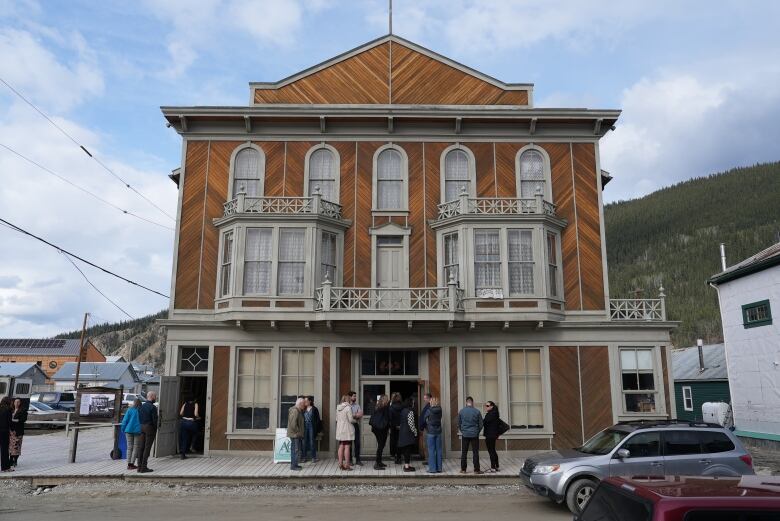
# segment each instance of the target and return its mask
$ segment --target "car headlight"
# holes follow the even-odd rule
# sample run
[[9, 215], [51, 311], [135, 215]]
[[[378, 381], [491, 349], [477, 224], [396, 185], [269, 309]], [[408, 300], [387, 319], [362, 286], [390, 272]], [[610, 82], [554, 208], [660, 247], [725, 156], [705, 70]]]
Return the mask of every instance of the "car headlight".
[[556, 464], [552, 465], [539, 465], [534, 468], [533, 474], [548, 474], [556, 472], [560, 469], [560, 465]]

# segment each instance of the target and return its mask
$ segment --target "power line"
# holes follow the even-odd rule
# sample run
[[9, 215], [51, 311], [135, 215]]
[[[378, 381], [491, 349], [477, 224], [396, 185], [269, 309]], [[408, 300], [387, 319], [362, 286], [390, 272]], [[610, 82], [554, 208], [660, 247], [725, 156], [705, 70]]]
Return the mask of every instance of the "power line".
[[169, 296], [134, 281], [126, 278], [85, 259], [66, 250], [38, 236], [15, 225], [4, 219], [0, 218], [0, 222], [6, 225], [14, 230], [29, 236], [41, 242], [84, 263], [101, 270], [106, 273], [122, 280], [128, 283], [163, 297], [166, 298], [170, 298]]
[[173, 228], [146, 218], [124, 209], [112, 203], [92, 192], [76, 184], [46, 167], [27, 157], [1, 142], [0, 146], [22, 159], [48, 173], [56, 177], [62, 181], [85, 193], [107, 205], [125, 214], [159, 227], [172, 231], [174, 231]]
[[127, 316], [134, 321], [134, 317], [128, 313], [115, 302], [106, 295], [98, 288], [94, 285], [84, 273], [73, 261], [65, 252], [61, 251], [62, 254], [94, 289], [109, 302]]
[[93, 155], [89, 150], [61, 127], [58, 125], [48, 116], [0, 76], [0, 81], [15, 94], [43, 117], [92, 159], [96, 161], [101, 167], [131, 190], [173, 221], [176, 219], [173, 217], [118, 175], [98, 158]]

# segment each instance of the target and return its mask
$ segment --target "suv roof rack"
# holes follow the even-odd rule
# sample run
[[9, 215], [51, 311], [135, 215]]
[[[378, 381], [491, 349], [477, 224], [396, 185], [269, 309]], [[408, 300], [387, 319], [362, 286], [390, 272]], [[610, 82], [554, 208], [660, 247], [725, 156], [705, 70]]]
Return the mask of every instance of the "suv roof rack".
[[623, 425], [636, 427], [637, 429], [646, 428], [681, 426], [685, 426], [695, 428], [726, 428], [721, 425], [714, 423], [700, 422], [687, 420], [671, 419], [661, 419], [659, 420], [634, 420], [618, 422], [618, 425]]

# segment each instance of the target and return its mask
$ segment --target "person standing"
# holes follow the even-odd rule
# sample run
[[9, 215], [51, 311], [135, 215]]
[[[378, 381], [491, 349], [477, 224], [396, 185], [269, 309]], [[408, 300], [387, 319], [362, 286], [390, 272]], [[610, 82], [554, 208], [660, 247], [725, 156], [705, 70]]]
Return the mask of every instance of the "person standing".
[[304, 399], [304, 432], [303, 455], [302, 461], [307, 463], [309, 454], [313, 463], [317, 463], [317, 442], [319, 434], [322, 432], [322, 424], [320, 414], [318, 409], [314, 404], [314, 396], [306, 396]]
[[136, 398], [132, 406], [127, 409], [122, 420], [120, 430], [125, 434], [127, 442], [127, 470], [135, 470], [139, 467], [134, 463], [138, 460], [139, 466], [142, 452], [141, 425], [139, 419], [139, 413], [142, 403], [140, 399]]
[[501, 422], [498, 408], [493, 401], [487, 401], [485, 404], [486, 413], [483, 420], [484, 430], [484, 435], [487, 449], [490, 458], [491, 468], [488, 472], [499, 472], [499, 462], [498, 455], [496, 451], [496, 443], [500, 433], [500, 424]]
[[141, 444], [140, 459], [137, 472], [142, 473], [153, 472], [148, 467], [148, 459], [157, 434], [158, 418], [158, 411], [155, 403], [157, 396], [156, 392], [152, 391], [147, 394], [147, 401], [142, 404], [139, 410], [139, 421], [141, 425]]
[[390, 418], [389, 401], [387, 395], [382, 394], [378, 399], [376, 406], [369, 420], [369, 424], [376, 439], [377, 445], [376, 458], [374, 468], [376, 470], [383, 470], [387, 467], [382, 461], [382, 457], [390, 428]]
[[186, 454], [190, 449], [193, 440], [198, 431], [199, 408], [198, 404], [191, 395], [186, 398], [179, 411], [180, 423], [179, 451], [181, 459], [186, 459]]
[[425, 435], [427, 415], [430, 407], [430, 401], [432, 396], [429, 392], [425, 392], [423, 396], [424, 406], [420, 413], [419, 430], [422, 440], [423, 461], [428, 459], [427, 447]]
[[394, 392], [391, 396], [391, 402], [389, 411], [390, 425], [390, 453], [393, 457], [396, 465], [401, 463], [401, 454], [398, 449], [398, 442], [401, 419], [401, 413], [403, 409], [403, 405], [400, 393]]
[[18, 459], [21, 454], [22, 443], [25, 430], [25, 426], [28, 416], [27, 411], [21, 399], [17, 398], [13, 402], [13, 409], [11, 419], [11, 426], [9, 436], [9, 455], [12, 468], [15, 468], [18, 464]]
[[298, 397], [294, 405], [289, 409], [288, 414], [287, 434], [291, 443], [291, 470], [296, 471], [303, 470], [299, 464], [299, 460], [302, 456], [303, 450], [304, 424], [304, 397]]
[[470, 445], [472, 449], [474, 473], [481, 475], [479, 459], [479, 435], [482, 428], [482, 418], [481, 414], [473, 405], [473, 397], [467, 397], [465, 407], [460, 410], [458, 416], [458, 428], [461, 434], [461, 474], [467, 473], [467, 454]]
[[339, 468], [345, 471], [349, 471], [353, 470], [350, 464], [350, 448], [352, 443], [355, 438], [355, 432], [349, 395], [345, 395], [341, 397], [341, 402], [337, 407], [336, 422], [337, 420], [336, 431], [336, 438], [339, 444], [337, 456]]
[[362, 408], [360, 406], [357, 402], [357, 395], [355, 391], [349, 391], [348, 395], [349, 395], [354, 427], [354, 438], [353, 447], [354, 445], [353, 453], [356, 465], [362, 466], [361, 455], [361, 432], [360, 423], [363, 416]]
[[13, 470], [11, 467], [9, 451], [11, 425], [12, 407], [10, 398], [6, 396], [0, 400], [0, 471], [5, 472], [9, 472]]
[[428, 473], [442, 473], [443, 454], [442, 431], [442, 409], [437, 398], [430, 397], [426, 421], [426, 442], [428, 457]]
[[404, 407], [400, 414], [401, 420], [399, 430], [398, 448], [403, 455], [404, 461], [404, 472], [414, 472], [416, 469], [410, 465], [411, 461], [411, 455], [413, 447], [417, 445], [417, 438], [418, 434], [417, 423], [414, 412], [412, 400], [409, 397], [404, 403]]

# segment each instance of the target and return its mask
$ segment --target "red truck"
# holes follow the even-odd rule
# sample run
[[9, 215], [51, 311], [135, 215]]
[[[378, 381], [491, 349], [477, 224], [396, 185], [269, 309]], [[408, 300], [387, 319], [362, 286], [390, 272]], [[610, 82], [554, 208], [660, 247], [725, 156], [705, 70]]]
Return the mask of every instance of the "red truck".
[[780, 477], [760, 476], [751, 476], [737, 477], [666, 476], [660, 477], [607, 478], [601, 482], [581, 514], [574, 517], [575, 521], [780, 521]]

